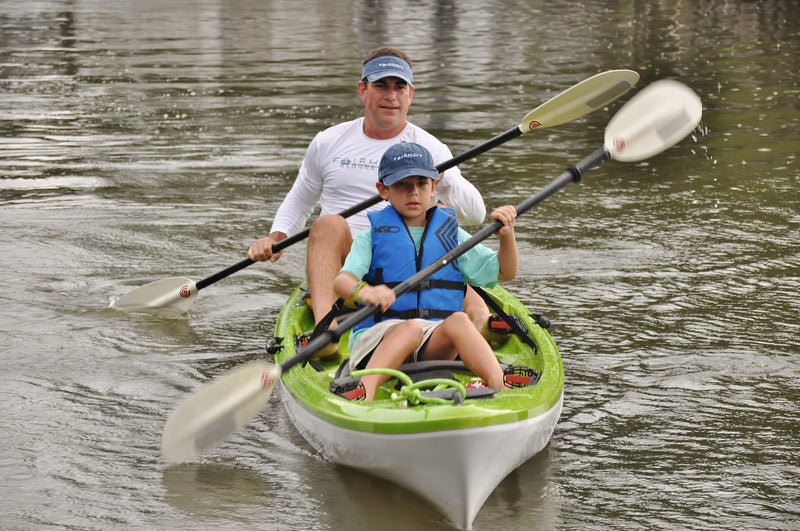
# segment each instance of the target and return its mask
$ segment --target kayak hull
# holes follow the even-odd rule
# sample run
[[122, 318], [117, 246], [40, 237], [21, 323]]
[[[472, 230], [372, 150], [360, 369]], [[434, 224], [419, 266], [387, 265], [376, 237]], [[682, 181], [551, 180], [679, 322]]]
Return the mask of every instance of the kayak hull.
[[369, 433], [338, 427], [323, 420], [307, 410], [283, 387], [285, 407], [292, 421], [304, 438], [324, 457], [332, 462], [357, 469], [382, 478], [402, 486], [426, 499], [460, 529], [471, 529], [474, 519], [487, 498], [508, 474], [542, 450], [547, 445], [554, 430], [562, 409], [562, 400], [544, 414], [517, 422], [483, 427], [404, 434]]
[[[506, 476], [545, 447], [552, 436], [562, 409], [563, 369], [557, 348], [545, 329], [538, 325], [522, 304], [500, 286], [487, 291], [506, 313], [519, 315], [536, 350], [514, 336], [500, 346], [492, 344], [499, 360], [504, 364], [530, 367], [539, 374], [538, 382], [530, 386], [502, 391], [489, 398], [467, 399], [461, 404], [412, 404], [397, 398], [394, 379], [387, 382], [372, 402], [352, 401], [331, 392], [329, 388], [339, 367], [348, 358], [347, 333], [339, 342], [340, 358], [330, 362], [295, 367], [283, 374], [280, 387], [287, 413], [302, 436], [325, 458], [333, 463], [354, 468], [398, 484], [426, 499], [459, 528], [468, 530], [487, 498]], [[302, 300], [302, 287], [297, 289], [284, 306], [276, 326], [277, 362], [290, 359], [299, 347], [299, 337], [313, 329], [313, 316]], [[466, 383], [475, 375], [453, 372], [452, 377]]]

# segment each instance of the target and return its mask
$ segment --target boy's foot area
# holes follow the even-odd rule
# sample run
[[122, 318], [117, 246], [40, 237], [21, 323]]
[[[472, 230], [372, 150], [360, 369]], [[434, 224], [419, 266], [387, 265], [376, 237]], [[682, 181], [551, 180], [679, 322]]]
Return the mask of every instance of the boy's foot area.
[[505, 343], [508, 339], [512, 331], [508, 323], [504, 321], [501, 317], [495, 314], [491, 314], [481, 329], [481, 333], [486, 340], [494, 343], [501, 344]]
[[324, 347], [316, 352], [313, 357], [314, 359], [322, 361], [333, 361], [339, 358], [338, 343], [330, 343]]
[[489, 387], [487, 383], [483, 379], [476, 378], [469, 382], [469, 384], [465, 386], [465, 389], [488, 389]]
[[528, 367], [511, 365], [505, 368], [504, 371], [504, 383], [507, 388], [520, 388], [535, 384], [538, 380], [540, 374]]
[[347, 399], [357, 401], [364, 401], [366, 397], [366, 391], [364, 385], [359, 381], [352, 382], [349, 382], [341, 385], [332, 390], [332, 392]]

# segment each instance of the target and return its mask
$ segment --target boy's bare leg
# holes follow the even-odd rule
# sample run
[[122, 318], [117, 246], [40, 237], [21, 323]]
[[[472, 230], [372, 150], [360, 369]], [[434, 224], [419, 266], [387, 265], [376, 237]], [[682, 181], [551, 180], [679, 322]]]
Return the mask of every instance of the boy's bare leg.
[[[385, 332], [383, 337], [370, 358], [366, 368], [399, 368], [421, 343], [423, 338], [422, 328], [416, 321], [399, 321]], [[360, 380], [365, 389], [365, 400], [369, 401], [374, 399], [376, 391], [380, 385], [389, 379], [387, 374], [364, 375]]]
[[490, 313], [489, 309], [485, 302], [471, 286], [467, 286], [464, 301], [464, 310], [467, 314], [477, 330], [482, 331], [486, 328]]
[[444, 322], [435, 329], [429, 340], [424, 352], [424, 359], [440, 359], [453, 360], [458, 354], [466, 366], [473, 372], [485, 380], [489, 386], [495, 389], [505, 389], [502, 369], [492, 349], [488, 343], [474, 326], [465, 312], [456, 312], [448, 317]]

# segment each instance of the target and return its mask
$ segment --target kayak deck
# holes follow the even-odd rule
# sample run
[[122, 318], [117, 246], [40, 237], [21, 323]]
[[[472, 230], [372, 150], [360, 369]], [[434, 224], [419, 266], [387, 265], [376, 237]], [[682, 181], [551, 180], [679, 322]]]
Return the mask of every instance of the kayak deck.
[[[485, 398], [466, 398], [460, 403], [416, 403], [396, 390], [397, 378], [392, 378], [379, 389], [375, 400], [369, 402], [353, 401], [329, 391], [340, 367], [349, 360], [348, 332], [339, 339], [339, 359], [296, 366], [282, 375], [280, 387], [285, 407], [293, 423], [306, 440], [325, 458], [333, 463], [351, 467], [396, 483], [425, 498], [460, 529], [471, 529], [473, 521], [486, 499], [509, 473], [543, 449], [548, 443], [561, 413], [564, 376], [561, 358], [552, 339], [520, 302], [500, 286], [486, 292], [504, 313], [517, 315], [527, 331], [525, 342], [513, 334], [503, 345], [491, 344], [502, 364], [527, 367], [535, 371], [539, 377], [526, 387], [498, 391]], [[304, 290], [302, 285], [292, 294], [279, 316], [272, 350], [278, 363], [292, 358], [314, 326], [312, 313], [303, 300]], [[464, 385], [475, 377], [461, 365], [446, 374]]]
[[[486, 292], [506, 313], [517, 315], [526, 328], [536, 347], [536, 352], [513, 333], [503, 345], [492, 345], [500, 362], [509, 365], [530, 367], [540, 375], [536, 384], [525, 387], [500, 391], [489, 398], [467, 399], [460, 405], [423, 404], [410, 406], [401, 400], [393, 400], [391, 395], [397, 395], [395, 378], [390, 379], [376, 392], [376, 400], [369, 402], [352, 401], [329, 391], [340, 365], [349, 357], [348, 343], [349, 332], [341, 337], [339, 343], [340, 358], [330, 361], [319, 361], [295, 368], [282, 376], [284, 385], [293, 398], [319, 418], [339, 427], [371, 433], [411, 433], [486, 426], [514, 422], [538, 416], [550, 410], [560, 401], [563, 388], [563, 368], [556, 345], [545, 329], [539, 326], [523, 305], [503, 288], [498, 286]], [[282, 362], [295, 354], [302, 336], [313, 331], [313, 314], [303, 300], [304, 287], [300, 286], [294, 291], [281, 312], [276, 327], [276, 343], [280, 349], [275, 355], [276, 362]], [[476, 376], [464, 370], [449, 373], [465, 386]]]

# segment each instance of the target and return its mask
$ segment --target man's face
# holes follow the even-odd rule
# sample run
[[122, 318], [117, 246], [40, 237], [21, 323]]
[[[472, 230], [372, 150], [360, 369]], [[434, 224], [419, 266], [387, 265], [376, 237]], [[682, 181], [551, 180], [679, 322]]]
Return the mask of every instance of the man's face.
[[388, 77], [372, 82], [359, 81], [358, 85], [360, 98], [365, 104], [365, 132], [369, 137], [384, 138], [390, 138], [400, 133], [407, 123], [407, 114], [413, 98], [414, 88], [403, 80], [395, 77]]

